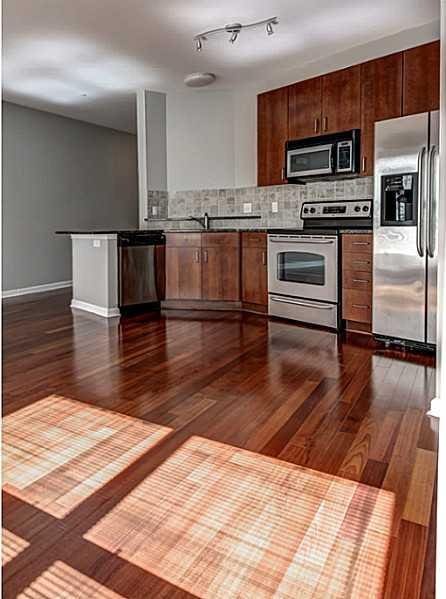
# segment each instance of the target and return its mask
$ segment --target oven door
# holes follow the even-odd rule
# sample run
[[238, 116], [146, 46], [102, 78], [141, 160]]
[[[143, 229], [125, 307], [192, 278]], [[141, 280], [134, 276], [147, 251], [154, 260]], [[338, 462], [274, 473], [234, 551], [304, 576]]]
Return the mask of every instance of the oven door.
[[268, 276], [270, 293], [334, 303], [338, 302], [338, 240], [336, 236], [318, 236], [268, 235]]
[[326, 144], [324, 145], [316, 145], [308, 147], [295, 149], [291, 149], [287, 151], [287, 178], [302, 177], [316, 175], [329, 175], [334, 173], [334, 166], [333, 162], [334, 158], [334, 144]]

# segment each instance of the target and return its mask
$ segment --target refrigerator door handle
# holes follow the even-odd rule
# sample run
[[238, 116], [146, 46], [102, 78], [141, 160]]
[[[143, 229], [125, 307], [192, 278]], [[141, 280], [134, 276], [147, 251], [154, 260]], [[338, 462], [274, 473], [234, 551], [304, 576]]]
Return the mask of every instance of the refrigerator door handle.
[[436, 158], [438, 154], [437, 148], [434, 144], [429, 150], [428, 159], [428, 169], [427, 173], [428, 179], [427, 202], [427, 239], [426, 250], [429, 257], [434, 259], [435, 251], [435, 216], [433, 208], [434, 202], [433, 194], [436, 193], [436, 177], [435, 168]]
[[424, 180], [424, 160], [426, 152], [426, 147], [423, 145], [418, 155], [418, 191], [417, 214], [416, 239], [417, 251], [420, 257], [424, 257], [424, 245], [423, 241], [424, 235], [424, 217], [423, 213], [424, 209], [424, 193], [425, 189]]

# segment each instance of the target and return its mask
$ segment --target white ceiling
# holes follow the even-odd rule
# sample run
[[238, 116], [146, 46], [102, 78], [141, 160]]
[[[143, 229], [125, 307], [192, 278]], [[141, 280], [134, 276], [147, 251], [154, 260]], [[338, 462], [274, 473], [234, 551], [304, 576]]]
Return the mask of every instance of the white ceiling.
[[[440, 8], [440, 0], [242, 0], [61, 0], [3, 0], [3, 93], [6, 100], [123, 130], [135, 131], [135, 89], [142, 88], [163, 91], [184, 89], [183, 79], [186, 74], [197, 71], [212, 71], [219, 77], [213, 87], [228, 89], [264, 80], [267, 74], [276, 73], [359, 45], [438, 20]], [[195, 51], [192, 39], [195, 34], [233, 22], [243, 23], [262, 19], [276, 15], [280, 21], [275, 35], [267, 37], [263, 29], [242, 32], [235, 45], [229, 44], [225, 35], [209, 39], [201, 53]]]

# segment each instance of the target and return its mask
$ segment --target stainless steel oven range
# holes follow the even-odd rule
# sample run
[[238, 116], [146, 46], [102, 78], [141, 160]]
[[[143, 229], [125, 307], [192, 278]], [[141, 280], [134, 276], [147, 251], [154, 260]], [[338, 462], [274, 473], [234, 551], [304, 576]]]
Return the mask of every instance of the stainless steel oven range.
[[268, 269], [269, 315], [301, 321], [338, 330], [340, 325], [340, 258], [338, 233], [343, 228], [364, 228], [371, 227], [372, 200], [353, 200], [355, 201], [303, 203], [301, 217], [304, 223], [304, 229], [299, 231], [268, 232]]

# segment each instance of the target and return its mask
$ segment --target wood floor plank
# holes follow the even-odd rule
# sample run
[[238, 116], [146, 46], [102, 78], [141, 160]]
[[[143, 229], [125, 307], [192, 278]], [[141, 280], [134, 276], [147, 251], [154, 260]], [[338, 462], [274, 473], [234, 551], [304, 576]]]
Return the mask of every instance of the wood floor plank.
[[402, 517], [406, 520], [427, 527], [429, 526], [431, 511], [433, 490], [436, 476], [437, 462], [437, 456], [435, 452], [417, 448], [416, 451], [415, 463], [413, 469], [410, 484]]

